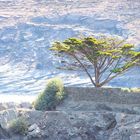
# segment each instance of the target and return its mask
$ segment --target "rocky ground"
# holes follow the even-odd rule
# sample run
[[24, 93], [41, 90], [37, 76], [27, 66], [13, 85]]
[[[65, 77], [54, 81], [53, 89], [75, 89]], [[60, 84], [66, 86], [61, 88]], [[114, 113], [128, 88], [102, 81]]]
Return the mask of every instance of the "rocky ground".
[[[139, 140], [140, 138], [140, 115], [139, 106], [138, 111], [129, 109], [125, 111], [124, 112], [125, 108], [122, 108], [117, 112], [109, 109], [113, 107], [109, 107], [107, 108], [105, 104], [103, 104], [99, 108], [99, 106], [94, 110], [90, 110], [64, 111], [60, 111], [44, 112], [33, 110], [30, 109], [30, 105], [26, 104], [26, 106], [24, 103], [23, 108], [10, 108], [6, 110], [2, 110], [2, 108], [4, 109], [1, 104], [0, 119], [1, 126], [0, 131], [0, 139], [13, 140], [39, 140], [94, 140]], [[28, 126], [28, 131], [27, 135], [24, 136], [20, 135], [14, 135], [10, 134], [5, 130], [7, 127], [8, 122], [21, 116], [25, 118], [26, 118], [29, 128]]]
[[[87, 89], [82, 89], [82, 91], [89, 91], [87, 92], [80, 92], [82, 93], [76, 92], [72, 93], [68, 92], [68, 95], [63, 102], [63, 103], [58, 106], [55, 111], [38, 111], [34, 109], [30, 103], [25, 102], [20, 104], [14, 103], [0, 103], [0, 139], [7, 140], [140, 140], [140, 107], [139, 100], [140, 92], [117, 92], [121, 89], [99, 89], [95, 94], [95, 90]], [[28, 125], [28, 129], [26, 135], [16, 135], [12, 133], [8, 128], [9, 123], [14, 119], [20, 118], [18, 117], [23, 118], [27, 121]], [[73, 91], [70, 88], [69, 91]], [[74, 92], [76, 90], [73, 88]]]
[[[66, 85], [81, 85], [90, 86], [89, 81], [86, 77], [85, 74], [80, 71], [76, 72], [65, 71], [56, 69], [61, 64], [61, 60], [53, 56], [53, 55], [48, 49], [53, 41], [58, 40], [62, 40], [68, 37], [75, 36], [79, 36], [82, 34], [86, 35], [101, 34], [103, 33], [109, 35], [120, 36], [124, 38], [129, 42], [136, 44], [138, 51], [139, 49], [139, 45], [140, 35], [139, 31], [140, 23], [139, 19], [140, 17], [140, 4], [139, 0], [85, 0], [39, 0], [41, 1], [33, 0], [0, 0], [0, 94], [0, 98], [2, 98], [4, 94], [30, 94], [36, 94], [41, 91], [44, 87], [46, 83], [46, 79], [54, 76], [58, 76], [62, 77]], [[129, 87], [139, 87], [139, 82], [140, 78], [139, 76], [140, 72], [139, 68], [134, 68], [125, 75], [118, 78], [114, 80], [109, 84], [110, 86]]]

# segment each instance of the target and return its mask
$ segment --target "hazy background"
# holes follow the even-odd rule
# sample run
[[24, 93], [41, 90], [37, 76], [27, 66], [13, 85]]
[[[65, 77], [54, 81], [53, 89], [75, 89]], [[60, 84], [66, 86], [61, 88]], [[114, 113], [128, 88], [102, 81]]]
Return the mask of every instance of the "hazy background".
[[[136, 44], [138, 51], [140, 44], [139, 42], [140, 38], [140, 0], [68, 0], [0, 0], [0, 91], [1, 95], [6, 93], [11, 94], [29, 94], [39, 93], [44, 87], [48, 78], [58, 75], [64, 79], [65, 85], [80, 85], [85, 86], [90, 85], [89, 81], [85, 74], [81, 72], [74, 72], [58, 70], [56, 68], [62, 62], [52, 55], [52, 53], [48, 49], [53, 41], [58, 40], [62, 40], [69, 37], [81, 35], [82, 34], [87, 35], [98, 34], [103, 33], [109, 35], [115, 35], [120, 36], [124, 38], [129, 42]], [[110, 86], [127, 87], [140, 87], [140, 68], [135, 68], [122, 76], [118, 77], [109, 84]]]

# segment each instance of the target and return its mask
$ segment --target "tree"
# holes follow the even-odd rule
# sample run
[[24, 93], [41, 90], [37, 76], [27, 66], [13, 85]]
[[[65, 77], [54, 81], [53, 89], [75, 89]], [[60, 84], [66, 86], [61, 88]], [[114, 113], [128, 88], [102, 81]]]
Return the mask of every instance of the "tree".
[[[111, 38], [104, 36], [97, 37], [89, 36], [91, 37], [75, 38], [69, 38], [65, 40], [62, 42], [54, 42], [51, 48], [51, 50], [55, 51], [61, 54], [65, 54], [70, 56], [76, 60], [80, 65], [86, 73], [95, 87], [100, 87], [106, 84], [114, 78], [130, 69], [138, 63], [140, 59], [140, 52], [136, 52], [134, 49], [134, 45], [125, 43], [125, 41], [117, 38]], [[90, 63], [92, 67], [93, 72], [89, 71], [88, 67], [87, 67], [86, 63]]]

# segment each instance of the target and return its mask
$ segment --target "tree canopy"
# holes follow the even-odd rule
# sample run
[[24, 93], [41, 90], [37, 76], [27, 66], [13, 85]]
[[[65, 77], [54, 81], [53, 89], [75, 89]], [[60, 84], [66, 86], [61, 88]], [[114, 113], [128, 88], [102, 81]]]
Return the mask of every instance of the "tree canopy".
[[[126, 43], [125, 40], [121, 40], [117, 38], [112, 38], [104, 36], [95, 37], [93, 36], [88, 36], [90, 37], [76, 38], [69, 38], [61, 42], [54, 42], [51, 48], [51, 50], [55, 51], [61, 54], [63, 53], [68, 55], [75, 59], [78, 62], [89, 77], [92, 83], [95, 87], [100, 87], [104, 85], [119, 75], [125, 72], [140, 62], [140, 52], [136, 52], [134, 49], [135, 46], [132, 44]], [[86, 65], [84, 60], [92, 65], [92, 68], [94, 72], [94, 74], [90, 72]]]

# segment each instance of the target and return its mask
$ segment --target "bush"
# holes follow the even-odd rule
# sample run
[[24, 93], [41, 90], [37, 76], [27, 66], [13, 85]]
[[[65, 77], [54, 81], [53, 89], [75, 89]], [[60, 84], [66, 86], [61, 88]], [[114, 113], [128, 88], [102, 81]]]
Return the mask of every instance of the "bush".
[[49, 80], [47, 85], [44, 91], [39, 95], [37, 99], [34, 103], [34, 106], [36, 110], [55, 110], [56, 106], [63, 100], [65, 96], [64, 92], [64, 88], [62, 80], [59, 78], [54, 78], [50, 80]]
[[140, 88], [121, 88], [122, 91], [126, 92], [139, 93], [140, 92]]
[[10, 122], [9, 125], [9, 131], [15, 134], [19, 134], [24, 135], [27, 133], [28, 129], [28, 125], [25, 119], [21, 117], [16, 119], [15, 119]]

